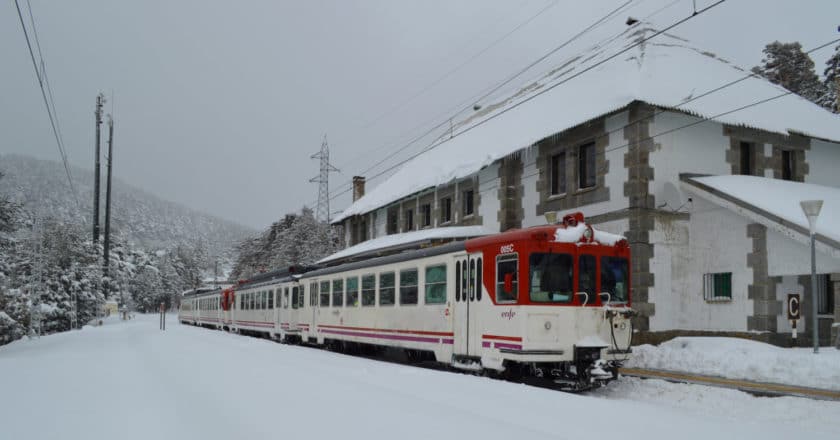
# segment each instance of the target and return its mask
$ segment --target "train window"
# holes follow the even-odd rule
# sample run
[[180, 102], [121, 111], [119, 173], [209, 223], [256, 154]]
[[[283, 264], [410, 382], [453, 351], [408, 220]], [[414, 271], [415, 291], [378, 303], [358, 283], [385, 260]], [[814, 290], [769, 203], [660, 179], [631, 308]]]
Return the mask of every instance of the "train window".
[[359, 292], [358, 277], [352, 277], [346, 279], [346, 284], [347, 306], [350, 307], [355, 307], [359, 305], [358, 296], [359, 296]]
[[395, 272], [387, 272], [379, 274], [379, 305], [384, 306], [393, 305], [395, 301]]
[[253, 293], [249, 293], [249, 309], [252, 310], [256, 309], [256, 292], [251, 292]]
[[482, 279], [482, 259], [478, 257], [476, 264], [476, 271], [475, 275], [476, 283], [476, 300], [480, 302], [482, 295], [482, 288], [483, 284]]
[[[268, 307], [269, 309], [273, 309], [275, 304], [275, 302], [278, 306], [279, 309], [279, 290], [280, 292], [279, 288], [277, 291], [271, 290], [268, 295]], [[276, 291], [278, 297], [278, 301], [275, 301], [275, 293]]]
[[320, 307], [330, 307], [330, 281], [322, 281], [320, 284], [320, 290], [319, 288], [320, 296]]
[[310, 285], [309, 291], [310, 295], [310, 301], [309, 305], [314, 307], [316, 303], [316, 299], [318, 294], [317, 291], [318, 286], [317, 283], [313, 282]]
[[518, 254], [506, 254], [498, 256], [496, 262], [497, 266], [496, 271], [496, 298], [497, 302], [516, 302], [518, 295]]
[[446, 265], [440, 265], [427, 267], [425, 271], [425, 304], [442, 304], [446, 302]]
[[[283, 290], [283, 300], [282, 304], [284, 309], [288, 309], [290, 304], [290, 291], [289, 287], [285, 287]], [[278, 291], [278, 298], [279, 296], [279, 289]]]
[[338, 280], [333, 280], [332, 285], [332, 291], [333, 299], [332, 303], [333, 307], [343, 307], [343, 298], [344, 294], [343, 285], [343, 279], [336, 279]]
[[416, 305], [418, 302], [418, 273], [417, 269], [408, 269], [406, 270], [400, 271], [400, 291], [399, 300], [401, 305]]
[[468, 266], [466, 261], [463, 261], [461, 267], [461, 284], [462, 300], [467, 302], [468, 296], [468, 279], [469, 275], [468, 270]]
[[[572, 256], [568, 254], [548, 253], [532, 253], [529, 259], [530, 273], [529, 279], [530, 283], [530, 302], [567, 303], [572, 301], [575, 297], [573, 287], [573, 274], [574, 268]], [[594, 298], [590, 293], [588, 298], [590, 305]]]
[[591, 255], [580, 255], [578, 262], [578, 286], [576, 292], [586, 292], [589, 296], [589, 303], [593, 304], [597, 302], [596, 273], [596, 257]]
[[375, 276], [376, 275], [372, 274], [362, 276], [362, 306], [371, 306], [375, 305], [376, 301], [375, 290]]
[[626, 303], [628, 300], [629, 277], [628, 276], [628, 262], [626, 258], [618, 257], [601, 257], [601, 291], [610, 293], [610, 302]]
[[303, 305], [303, 300], [299, 287], [295, 286], [293, 287], [292, 288], [292, 308], [295, 309], [301, 308]]
[[266, 309], [267, 303], [267, 291], [262, 291], [259, 298], [260, 302], [259, 308], [262, 309]]
[[471, 301], [475, 299], [475, 260], [470, 260], [469, 269], [469, 300]]
[[461, 293], [461, 262], [459, 261], [457, 262], [456, 263], [456, 270], [455, 268], [456, 276], [456, 290], [455, 301], [458, 302], [460, 301]]

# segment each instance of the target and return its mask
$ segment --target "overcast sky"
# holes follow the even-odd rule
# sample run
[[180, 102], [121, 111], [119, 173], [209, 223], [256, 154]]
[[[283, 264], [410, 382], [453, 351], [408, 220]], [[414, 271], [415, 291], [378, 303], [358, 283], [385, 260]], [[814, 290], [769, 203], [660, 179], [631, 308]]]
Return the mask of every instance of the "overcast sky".
[[[350, 180], [435, 122], [445, 121], [458, 105], [511, 75], [627, 0], [589, 2], [557, 0], [383, 1], [56, 1], [30, 0], [70, 163], [90, 170], [93, 165], [93, 109], [97, 92], [115, 95], [104, 110], [115, 113], [115, 177], [167, 199], [260, 229], [287, 213], [315, 203], [318, 187], [308, 180], [318, 174], [318, 162], [310, 158], [327, 133], [332, 163], [342, 171], [330, 175], [333, 194], [347, 188]], [[807, 49], [840, 37], [840, 0], [807, 1], [730, 0], [670, 31], [745, 68], [760, 63], [763, 46], [772, 40], [799, 41]], [[0, 6], [0, 74], [0, 153], [23, 153], [46, 159], [59, 159], [14, 3], [10, 0]], [[628, 10], [583, 39], [593, 42], [607, 34], [622, 31], [627, 15], [648, 19], [654, 26], [664, 27], [692, 13], [692, 0], [633, 0]], [[425, 146], [422, 142], [396, 154], [394, 158], [364, 174], [370, 176]], [[552, 67], [550, 60], [511, 84], [520, 85]], [[340, 211], [350, 203], [349, 193], [332, 200], [331, 211]], [[831, 48], [813, 54], [820, 75]], [[714, 2], [697, 0], [698, 9]], [[26, 15], [26, 0], [19, 0]]]

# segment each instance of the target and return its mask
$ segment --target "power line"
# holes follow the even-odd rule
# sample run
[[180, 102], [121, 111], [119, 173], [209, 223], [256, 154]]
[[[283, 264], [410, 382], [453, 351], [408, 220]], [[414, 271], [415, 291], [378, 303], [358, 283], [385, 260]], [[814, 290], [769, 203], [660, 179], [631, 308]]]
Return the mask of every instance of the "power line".
[[401, 109], [445, 80], [504, 40], [522, 28], [527, 25], [551, 8], [557, 5], [560, 0], [554, 0], [531, 16], [500, 37], [496, 39], [464, 61], [448, 71], [417, 92], [406, 100], [402, 102], [382, 113], [371, 121], [360, 128], [362, 130], [370, 127], [386, 117]]
[[[627, 8], [629, 4], [637, 0], [627, 0], [626, 2], [611, 11], [606, 15], [600, 18], [583, 30], [550, 51], [538, 59], [501, 82], [487, 91], [483, 91], [460, 103], [446, 112], [448, 114], [457, 109], [453, 115], [443, 120], [436, 125], [430, 128], [395, 151], [358, 174], [363, 175], [380, 165], [411, 146], [415, 143], [424, 138], [453, 120], [457, 115], [472, 108], [473, 104], [486, 98], [552, 55], [589, 32], [615, 17], [619, 12]], [[648, 17], [657, 14], [666, 8], [671, 6], [680, 0], [676, 0], [649, 15]], [[341, 188], [350, 185], [348, 181], [338, 187]], [[390, 145], [386, 144], [381, 147], [372, 151], [377, 151]], [[347, 192], [339, 192], [337, 196]]]
[[[52, 129], [67, 177], [71, 192], [76, 203], [78, 209], [81, 210], [81, 205], [77, 196], [67, 161], [62, 139], [58, 127], [57, 115], [54, 115], [54, 103], [51, 108], [50, 102], [53, 102], [51, 88], [49, 92], [50, 99], [45, 89], [46, 69], [42, 54], [40, 51], [40, 44], [36, 41], [43, 71], [43, 76], [38, 65], [20, 7], [18, 0], [15, 0], [15, 4], [30, 55], [39, 85], [44, 103], [46, 108]], [[33, 35], [37, 36], [30, 4], [29, 12], [33, 28]], [[49, 89], [49, 84], [47, 83], [47, 89]]]
[[[664, 28], [655, 32], [651, 35], [637, 41], [633, 44], [587, 67], [571, 76], [551, 85], [532, 95], [494, 114], [483, 120], [456, 133], [453, 133], [449, 139], [444, 139], [433, 143], [425, 149], [405, 159], [370, 177], [370, 181], [419, 156], [443, 144], [447, 141], [451, 139], [474, 129], [524, 104], [549, 91], [574, 79], [611, 60], [648, 41], [725, 2], [727, 0], [718, 0], [718, 1], [684, 18], [679, 20]], [[333, 198], [345, 194], [350, 190], [344, 190], [334, 195]]]

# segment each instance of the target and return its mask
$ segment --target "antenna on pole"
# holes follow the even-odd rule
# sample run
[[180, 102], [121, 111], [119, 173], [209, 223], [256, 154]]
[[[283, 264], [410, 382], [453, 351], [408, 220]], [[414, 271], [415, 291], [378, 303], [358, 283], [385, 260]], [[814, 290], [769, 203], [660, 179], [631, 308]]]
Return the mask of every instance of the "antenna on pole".
[[99, 93], [96, 98], [95, 117], [95, 156], [94, 179], [94, 202], [93, 225], [93, 243], [98, 243], [100, 230], [99, 221], [100, 184], [100, 127], [102, 123], [102, 107], [106, 101], [103, 93]]
[[318, 200], [315, 214], [317, 220], [329, 223], [330, 219], [329, 198], [329, 172], [336, 172], [340, 171], [329, 162], [329, 148], [326, 135], [325, 133], [322, 143], [320, 151], [312, 155], [310, 158], [320, 160], [320, 172], [318, 176], [309, 180], [309, 182], [315, 182], [319, 183]]

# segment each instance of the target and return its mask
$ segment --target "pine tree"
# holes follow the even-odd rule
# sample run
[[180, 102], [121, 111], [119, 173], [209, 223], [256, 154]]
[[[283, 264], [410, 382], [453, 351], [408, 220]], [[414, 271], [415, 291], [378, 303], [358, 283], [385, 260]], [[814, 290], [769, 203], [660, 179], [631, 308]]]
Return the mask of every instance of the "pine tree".
[[824, 86], [825, 91], [820, 100], [819, 104], [835, 113], [840, 113], [840, 106], [837, 101], [840, 85], [837, 78], [840, 78], [840, 44], [835, 49], [835, 53], [828, 59], [824, 73], [825, 77]]
[[776, 41], [767, 45], [763, 51], [764, 55], [761, 66], [756, 66], [751, 70], [755, 73], [763, 76], [769, 80], [815, 103], [819, 101], [824, 93], [824, 86], [815, 71], [813, 61], [808, 54], [803, 51], [800, 43], [796, 42], [790, 43], [783, 43]]

